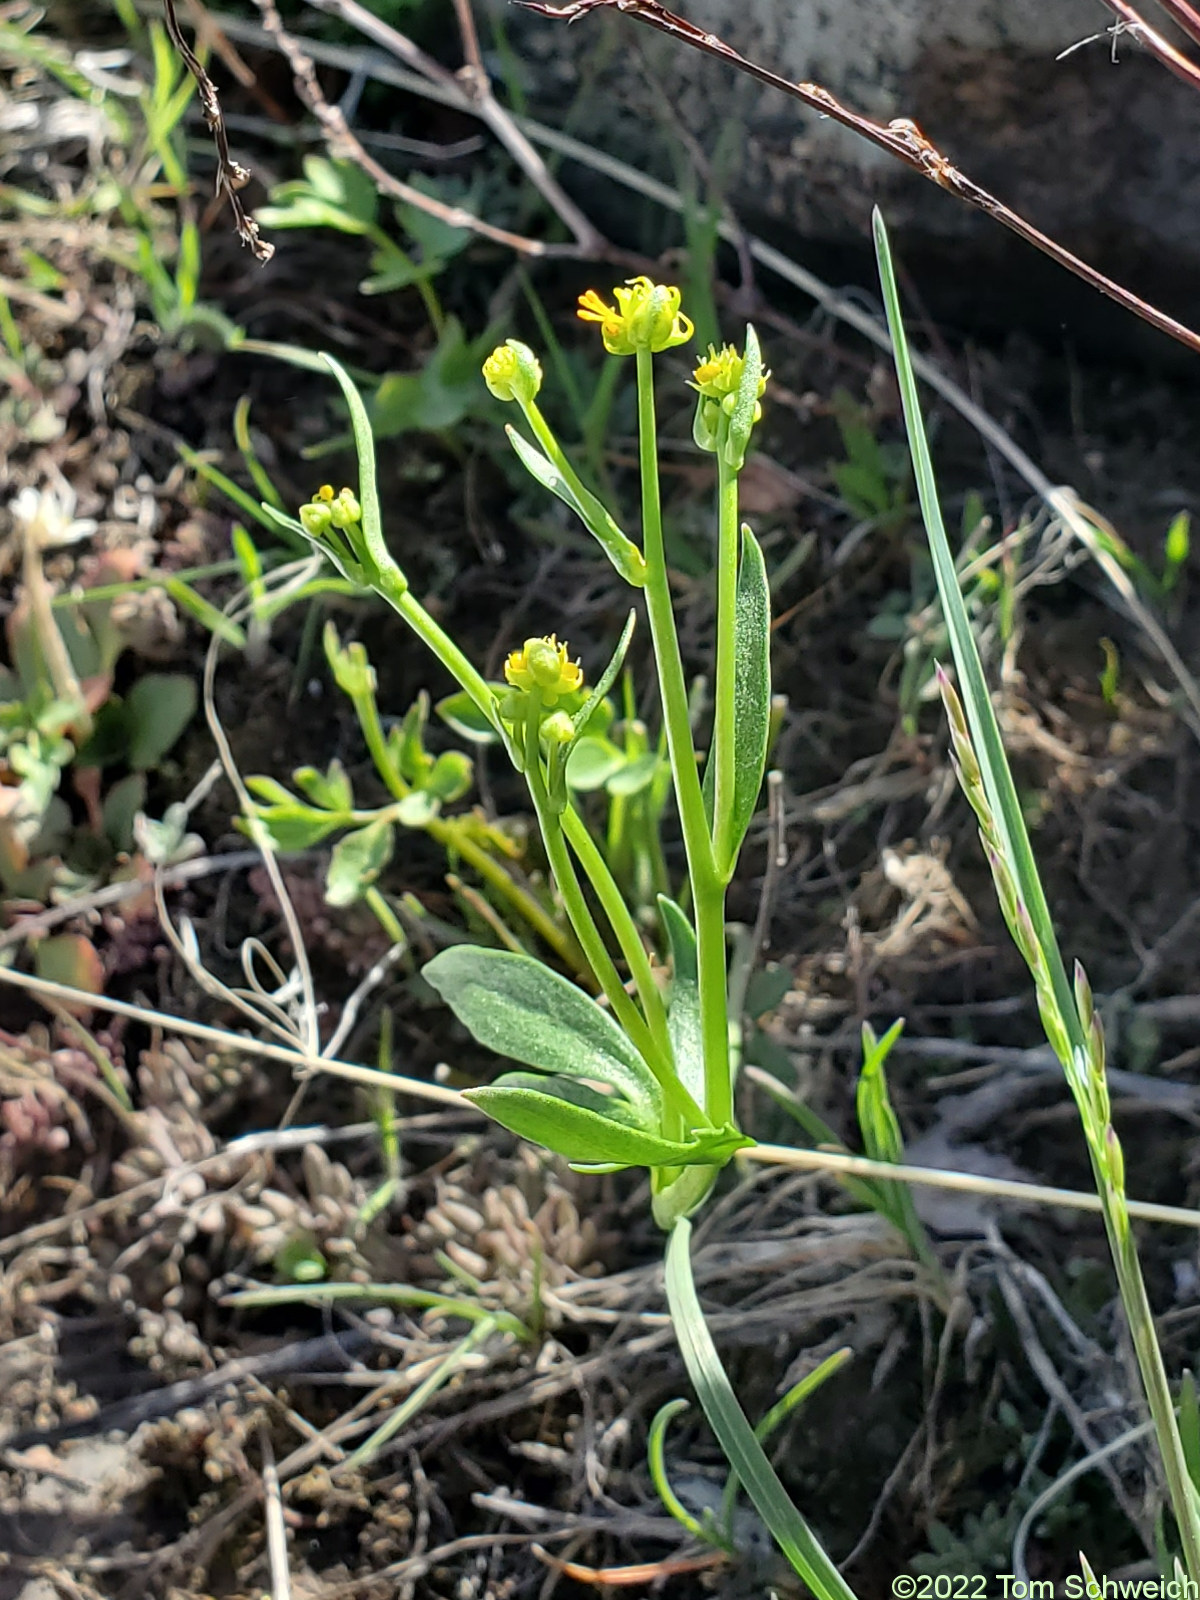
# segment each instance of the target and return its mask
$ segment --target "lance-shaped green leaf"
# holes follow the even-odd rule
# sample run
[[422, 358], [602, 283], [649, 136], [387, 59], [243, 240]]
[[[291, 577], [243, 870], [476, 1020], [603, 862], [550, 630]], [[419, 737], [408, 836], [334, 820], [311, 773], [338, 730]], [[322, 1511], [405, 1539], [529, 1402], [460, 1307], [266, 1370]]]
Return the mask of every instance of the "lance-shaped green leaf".
[[442, 952], [423, 968], [423, 976], [440, 994], [478, 1042], [500, 1054], [547, 1073], [593, 1080], [610, 1085], [634, 1107], [648, 1125], [657, 1126], [662, 1093], [648, 1066], [610, 1015], [570, 982], [529, 956], [461, 945]]
[[705, 1130], [702, 1136], [686, 1143], [667, 1139], [628, 1120], [630, 1112], [583, 1085], [566, 1079], [541, 1079], [532, 1074], [505, 1074], [494, 1086], [467, 1091], [464, 1097], [510, 1131], [589, 1169], [616, 1170], [633, 1166], [662, 1167], [720, 1164], [735, 1150], [753, 1142], [733, 1130]]
[[668, 938], [672, 960], [672, 974], [668, 1002], [668, 1029], [677, 1074], [695, 1100], [703, 1105], [704, 1088], [703, 1038], [699, 994], [697, 943], [692, 925], [677, 903], [661, 894], [658, 898], [659, 913]]
[[741, 472], [758, 411], [760, 385], [762, 378], [762, 361], [760, 347], [755, 330], [748, 324], [743, 366], [730, 417], [724, 448], [726, 464], [736, 472]]
[[361, 539], [351, 539], [356, 557], [366, 571], [370, 583], [387, 599], [398, 599], [408, 588], [407, 579], [392, 556], [384, 540], [376, 476], [373, 432], [366, 408], [357, 388], [343, 367], [330, 354], [322, 352], [322, 359], [332, 372], [341, 388], [349, 409], [359, 469], [358, 498], [362, 508]]
[[645, 562], [640, 550], [620, 529], [601, 502], [572, 473], [568, 476], [560, 466], [549, 459], [511, 426], [506, 426], [506, 432], [516, 454], [531, 476], [571, 509], [601, 546], [620, 575], [634, 587], [643, 587], [645, 583]]
[[623, 665], [636, 622], [636, 612], [631, 610], [619, 641], [608, 664], [595, 685], [572, 718], [576, 736], [582, 734], [612, 687]]
[[[736, 590], [735, 644], [734, 791], [728, 837], [717, 841], [718, 866], [727, 876], [732, 874], [738, 853], [756, 809], [764, 775], [769, 740], [771, 708], [770, 651], [770, 592], [763, 554], [748, 524], [742, 526], [742, 552]], [[711, 816], [715, 769], [711, 754], [705, 771], [705, 799]]]

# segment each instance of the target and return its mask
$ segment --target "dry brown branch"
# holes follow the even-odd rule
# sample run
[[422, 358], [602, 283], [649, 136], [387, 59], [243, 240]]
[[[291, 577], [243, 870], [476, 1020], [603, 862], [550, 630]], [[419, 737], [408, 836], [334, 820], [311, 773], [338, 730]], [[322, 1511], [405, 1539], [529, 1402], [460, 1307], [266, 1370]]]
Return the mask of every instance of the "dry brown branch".
[[381, 192], [430, 214], [450, 227], [465, 229], [526, 256], [542, 258], [576, 258], [592, 254], [576, 244], [555, 245], [498, 228], [459, 207], [447, 205], [394, 177], [367, 152], [350, 128], [340, 107], [329, 105], [317, 80], [313, 61], [300, 44], [285, 28], [273, 0], [254, 0], [266, 29], [290, 63], [298, 94], [320, 123], [333, 156], [352, 161], [373, 180]]
[[238, 236], [260, 262], [265, 263], [274, 255], [274, 246], [261, 238], [257, 223], [248, 214], [242, 204], [239, 192], [250, 179], [250, 171], [233, 160], [216, 88], [185, 39], [180, 27], [173, 0], [163, 0], [165, 23], [171, 41], [196, 83], [206, 123], [215, 143], [217, 154], [217, 194], [224, 193], [229, 202]]
[[1200, 11], [1187, 0], [1157, 0], [1160, 7], [1190, 39], [1200, 45]]
[[883, 125], [851, 109], [820, 85], [812, 82], [794, 83], [742, 55], [718, 37], [694, 25], [653, 0], [574, 0], [560, 8], [539, 0], [517, 0], [524, 8], [557, 20], [573, 21], [598, 9], [616, 9], [653, 28], [724, 61], [845, 126], [944, 189], [980, 209], [1109, 298], [1196, 353], [1200, 353], [1200, 334], [1148, 303], [1070, 252], [959, 171], [910, 118], [897, 118]]
[[[1177, 49], [1162, 35], [1149, 26], [1128, 0], [1103, 0], [1109, 8], [1124, 24], [1126, 31], [1139, 42], [1172, 73], [1193, 88], [1200, 90], [1200, 67]], [[1184, 14], [1190, 12], [1191, 8], [1175, 0]], [[1198, 28], [1200, 28], [1200, 15], [1192, 13]], [[1163, 7], [1170, 12], [1170, 0]], [[1200, 33], [1192, 36], [1200, 41]]]
[[452, 73], [399, 32], [355, 0], [307, 0], [316, 9], [340, 18], [437, 86], [466, 101], [466, 108], [491, 130], [574, 237], [583, 256], [604, 256], [607, 245], [597, 229], [561, 188], [537, 150], [493, 94], [482, 61], [469, 0], [455, 0], [466, 65], [458, 74]]

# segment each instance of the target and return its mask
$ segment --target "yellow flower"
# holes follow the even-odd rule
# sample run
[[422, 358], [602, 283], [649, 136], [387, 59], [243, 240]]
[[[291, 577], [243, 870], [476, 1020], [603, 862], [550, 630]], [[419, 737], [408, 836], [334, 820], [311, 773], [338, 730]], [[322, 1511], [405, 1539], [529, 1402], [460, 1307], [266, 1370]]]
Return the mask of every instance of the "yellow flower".
[[579, 297], [578, 316], [583, 320], [598, 323], [606, 350], [612, 354], [627, 355], [644, 349], [656, 353], [685, 343], [693, 337], [694, 325], [680, 310], [681, 292], [677, 287], [655, 284], [646, 276], [638, 276], [613, 289], [616, 307], [608, 305], [594, 289]]
[[580, 664], [569, 660], [566, 643], [558, 643], [555, 634], [547, 637], [527, 639], [521, 649], [513, 651], [506, 660], [504, 669], [506, 681], [515, 688], [527, 691], [539, 691], [543, 704], [553, 706], [561, 695], [572, 693], [583, 685], [583, 673]]
[[[736, 393], [741, 381], [744, 367], [744, 356], [732, 345], [727, 344], [719, 351], [709, 344], [707, 356], [694, 370], [692, 387], [706, 397], [719, 400]], [[762, 396], [770, 373], [763, 372], [758, 383], [758, 394]]]
[[543, 377], [542, 369], [536, 357], [528, 347], [519, 341], [510, 339], [495, 349], [483, 364], [482, 373], [489, 390], [497, 399], [507, 402], [515, 399], [527, 404], [533, 401], [540, 389]]

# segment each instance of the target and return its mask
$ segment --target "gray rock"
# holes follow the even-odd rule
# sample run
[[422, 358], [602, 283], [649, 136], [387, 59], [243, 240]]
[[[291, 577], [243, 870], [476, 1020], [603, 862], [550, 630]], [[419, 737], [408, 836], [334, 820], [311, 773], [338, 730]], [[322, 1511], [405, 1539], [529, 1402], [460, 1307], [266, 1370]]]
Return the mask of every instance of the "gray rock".
[[[876, 121], [910, 116], [967, 175], [1086, 259], [1186, 320], [1196, 312], [1200, 248], [1200, 97], [1124, 36], [1116, 42], [1116, 65], [1106, 36], [1056, 59], [1073, 44], [1105, 31], [1114, 18], [1100, 0], [700, 0], [685, 7], [687, 19], [790, 80], [813, 79]], [[870, 208], [881, 203], [912, 270], [978, 322], [1058, 321], [1080, 303], [1059, 269], [1039, 266], [1034, 253], [991, 221], [842, 127], [767, 86], [615, 12], [586, 16], [570, 26], [506, 9], [505, 20], [529, 71], [536, 112], [566, 121], [574, 133], [669, 178], [672, 118], [711, 155], [725, 127], [736, 152], [727, 167], [727, 190], [746, 222], [782, 244], [795, 243], [818, 271], [828, 258], [855, 277], [866, 254]], [[606, 205], [602, 189], [591, 196], [601, 224], [617, 234], [631, 220], [628, 202]], [[1097, 311], [1097, 328], [1111, 328], [1122, 314]], [[572, 170], [571, 188], [587, 200], [588, 181]], [[1167, 31], [1148, 0], [1144, 8]]]

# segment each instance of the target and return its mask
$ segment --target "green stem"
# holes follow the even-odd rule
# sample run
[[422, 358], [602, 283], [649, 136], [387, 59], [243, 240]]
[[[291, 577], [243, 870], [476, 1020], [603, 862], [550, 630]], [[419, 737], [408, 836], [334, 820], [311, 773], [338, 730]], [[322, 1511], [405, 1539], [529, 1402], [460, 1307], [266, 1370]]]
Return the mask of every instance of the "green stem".
[[402, 925], [383, 895], [376, 886], [370, 886], [365, 891], [364, 900], [387, 936], [394, 945], [406, 943], [406, 936]]
[[703, 1124], [703, 1115], [676, 1077], [669, 1044], [665, 1054], [644, 1017], [626, 991], [589, 908], [570, 853], [559, 815], [551, 807], [541, 772], [537, 708], [531, 703], [526, 709], [524, 728], [525, 775], [535, 807], [546, 852], [567, 916], [618, 1022], [645, 1060], [663, 1091], [665, 1106], [689, 1128]]
[[658, 472], [656, 427], [651, 353], [640, 349], [636, 355], [639, 411], [639, 439], [647, 606], [660, 686], [668, 745], [689, 868], [694, 879], [701, 872], [713, 873], [714, 861], [691, 731], [687, 690], [679, 647], [665, 557]]
[[739, 536], [738, 513], [738, 477], [718, 452], [719, 469], [715, 697], [713, 750], [710, 757], [715, 763], [713, 836], [717, 861], [731, 874], [733, 814], [736, 783], [735, 722], [736, 661], [735, 656], [736, 598]]
[[568, 805], [561, 817], [563, 830], [609, 921], [630, 971], [648, 1024], [663, 1055], [670, 1060], [672, 1054], [665, 1007], [643, 943], [628, 907], [601, 852], [579, 815]]
[[1104, 1162], [1093, 1147], [1091, 1153], [1096, 1186], [1104, 1204], [1104, 1216], [1121, 1295], [1131, 1331], [1134, 1348], [1159, 1447], [1189, 1579], [1200, 1583], [1200, 1521], [1196, 1509], [1196, 1498], [1182, 1444], [1169, 1385], [1131, 1229], [1124, 1193], [1111, 1185]]
[[705, 1082], [705, 1111], [717, 1127], [732, 1121], [732, 1090], [728, 1043], [724, 909], [724, 886], [716, 864], [695, 757], [687, 689], [678, 642], [666, 563], [662, 526], [651, 354], [640, 349], [637, 358], [639, 435], [647, 605], [659, 679], [669, 753], [689, 870], [696, 918]]
[[456, 644], [434, 620], [410, 591], [406, 589], [400, 594], [382, 592], [383, 596], [436, 656], [466, 692], [497, 733], [509, 754], [514, 755], [512, 742], [498, 713], [495, 696], [486, 681]]
[[705, 1079], [705, 1108], [714, 1125], [721, 1128], [733, 1121], [733, 1104], [727, 993], [727, 959], [725, 917], [725, 886], [716, 875], [693, 878], [694, 910], [697, 934], [698, 980]]

